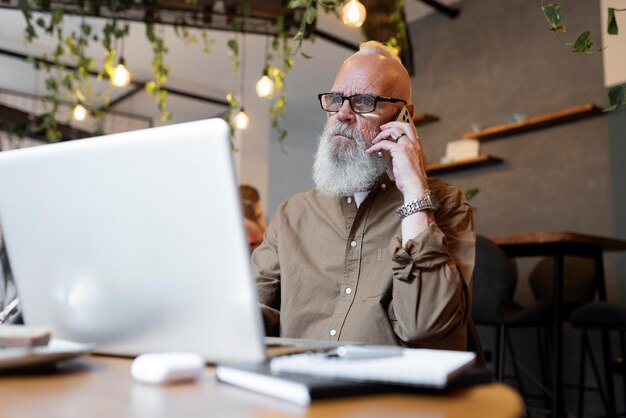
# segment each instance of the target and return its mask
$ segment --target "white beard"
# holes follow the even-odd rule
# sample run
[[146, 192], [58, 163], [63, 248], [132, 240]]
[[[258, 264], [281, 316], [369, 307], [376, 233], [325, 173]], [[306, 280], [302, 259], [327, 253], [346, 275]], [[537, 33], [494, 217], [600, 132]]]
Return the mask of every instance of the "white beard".
[[[368, 190], [385, 170], [383, 160], [374, 154], [370, 155], [365, 152], [371, 145], [362, 139], [358, 132], [341, 123], [336, 123], [335, 125], [327, 126], [318, 141], [318, 146], [313, 167], [313, 179], [318, 189], [324, 194], [332, 196], [350, 196], [355, 193]], [[348, 138], [333, 141], [334, 135], [340, 135]]]

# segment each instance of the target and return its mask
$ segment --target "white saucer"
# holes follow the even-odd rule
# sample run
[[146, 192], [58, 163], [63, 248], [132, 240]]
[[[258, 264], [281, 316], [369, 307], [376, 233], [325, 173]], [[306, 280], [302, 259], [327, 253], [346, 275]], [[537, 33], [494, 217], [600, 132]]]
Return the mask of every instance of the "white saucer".
[[55, 339], [50, 339], [48, 346], [29, 347], [7, 348], [0, 349], [0, 370], [4, 370], [9, 369], [40, 364], [48, 363], [80, 356], [89, 352], [93, 349], [93, 345], [79, 343], [67, 340]]

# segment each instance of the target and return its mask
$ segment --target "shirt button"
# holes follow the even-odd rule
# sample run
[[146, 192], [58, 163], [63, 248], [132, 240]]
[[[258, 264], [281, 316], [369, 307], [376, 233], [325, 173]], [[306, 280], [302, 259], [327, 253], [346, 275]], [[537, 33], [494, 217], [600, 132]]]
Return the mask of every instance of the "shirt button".
[[345, 200], [347, 200], [347, 203], [350, 203], [348, 204], [352, 203], [352, 197], [349, 197]]
[[357, 243], [356, 241], [352, 241], [350, 244], [352, 248], [353, 248], [357, 247]]
[[337, 332], [335, 332], [337, 331], [333, 329], [332, 330], [331, 329], [329, 333], [331, 336], [335, 336]]
[[381, 187], [384, 191], [385, 190], [387, 186], [384, 182], [383, 184], [382, 182]]
[[346, 294], [350, 294], [352, 293], [352, 289], [350, 288], [346, 288], [345, 291]]

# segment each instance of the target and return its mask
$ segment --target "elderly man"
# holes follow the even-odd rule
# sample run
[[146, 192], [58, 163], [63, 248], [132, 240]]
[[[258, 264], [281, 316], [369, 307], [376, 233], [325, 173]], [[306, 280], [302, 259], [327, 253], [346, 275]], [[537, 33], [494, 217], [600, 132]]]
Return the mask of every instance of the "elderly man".
[[[367, 42], [341, 66], [330, 93], [319, 94], [320, 104], [329, 116], [320, 138], [313, 168], [315, 187], [282, 203], [271, 220], [263, 244], [252, 254], [267, 335], [286, 337], [357, 341], [369, 343], [466, 350], [471, 297], [471, 280], [475, 250], [475, 233], [471, 209], [460, 190], [439, 180], [427, 179], [423, 149], [413, 124], [394, 120], [404, 105], [413, 114], [410, 77], [393, 50], [376, 42]], [[388, 161], [388, 173], [384, 161]]]

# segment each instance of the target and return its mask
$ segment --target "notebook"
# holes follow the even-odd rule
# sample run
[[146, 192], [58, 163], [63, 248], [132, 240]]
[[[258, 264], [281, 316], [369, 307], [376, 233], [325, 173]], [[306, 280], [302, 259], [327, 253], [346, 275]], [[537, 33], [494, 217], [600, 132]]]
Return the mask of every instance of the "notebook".
[[346, 396], [352, 396], [379, 393], [390, 389], [381, 385], [328, 379], [302, 375], [290, 375], [273, 372], [268, 363], [256, 364], [218, 365], [216, 369], [216, 376], [219, 381], [262, 394], [303, 406], [308, 406], [313, 400]]
[[50, 327], [53, 338], [95, 344], [98, 352], [131, 356], [151, 351], [188, 351], [200, 353], [210, 362], [262, 362], [265, 358], [262, 321], [251, 269], [232, 157], [228, 126], [222, 119], [206, 120], [4, 152], [0, 152], [0, 219], [8, 255], [21, 301], [24, 320], [27, 325]]
[[[330, 355], [326, 353], [306, 353], [274, 358], [270, 363], [270, 368], [272, 372], [280, 374], [295, 374], [329, 379], [371, 383], [377, 383], [443, 389], [455, 378], [474, 364], [476, 356], [474, 352], [429, 349], [399, 348], [393, 347], [401, 352], [388, 355], [357, 356], [353, 358]], [[363, 350], [373, 350], [366, 346]]]
[[[354, 345], [345, 345], [326, 352], [313, 352], [275, 357], [266, 364], [255, 365], [221, 364], [216, 367], [216, 375], [218, 380], [300, 405], [309, 405], [313, 400], [335, 396], [359, 395], [392, 391], [440, 390], [447, 388], [487, 382], [491, 381], [491, 375], [484, 373], [467, 373], [475, 362], [476, 353], [443, 350], [413, 349], [390, 346]], [[349, 354], [342, 355], [341, 350]]]

